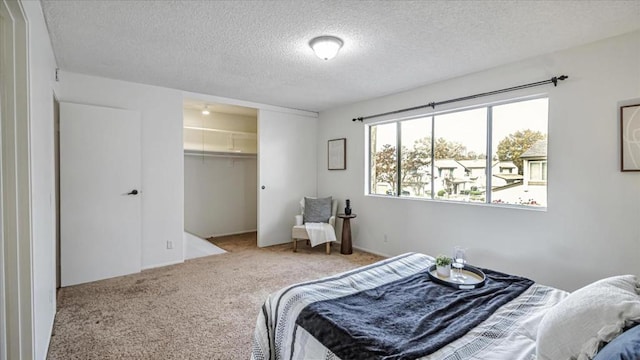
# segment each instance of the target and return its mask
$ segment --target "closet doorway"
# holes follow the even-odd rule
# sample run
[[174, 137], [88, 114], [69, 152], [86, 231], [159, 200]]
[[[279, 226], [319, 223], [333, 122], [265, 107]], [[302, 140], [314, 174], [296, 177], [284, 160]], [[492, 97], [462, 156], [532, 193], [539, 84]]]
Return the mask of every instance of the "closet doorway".
[[183, 108], [184, 130], [184, 217], [185, 231], [200, 238], [216, 237], [257, 231], [257, 180], [258, 176], [257, 151], [257, 109], [220, 104], [186, 99]]

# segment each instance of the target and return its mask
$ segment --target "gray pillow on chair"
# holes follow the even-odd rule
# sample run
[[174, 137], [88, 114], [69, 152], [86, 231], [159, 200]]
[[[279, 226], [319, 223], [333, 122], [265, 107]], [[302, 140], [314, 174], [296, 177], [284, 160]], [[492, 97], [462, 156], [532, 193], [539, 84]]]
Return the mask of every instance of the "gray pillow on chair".
[[304, 200], [305, 202], [303, 218], [305, 223], [327, 223], [331, 215], [331, 209], [332, 197], [321, 198], [317, 198], [317, 199], [305, 197]]

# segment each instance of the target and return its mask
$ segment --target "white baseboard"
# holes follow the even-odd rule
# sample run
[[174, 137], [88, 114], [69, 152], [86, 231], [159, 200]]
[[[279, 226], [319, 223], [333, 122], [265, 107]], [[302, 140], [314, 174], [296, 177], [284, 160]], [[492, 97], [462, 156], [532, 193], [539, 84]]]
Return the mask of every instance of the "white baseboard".
[[145, 267], [142, 268], [143, 271], [155, 268], [173, 265], [182, 263], [185, 261], [183, 260], [177, 260], [175, 261], [165, 263], [155, 264]]
[[391, 255], [386, 254], [376, 251], [371, 250], [361, 247], [357, 246], [353, 246], [354, 249], [357, 249], [361, 251], [370, 253], [376, 255], [381, 256], [387, 258], [391, 257]]

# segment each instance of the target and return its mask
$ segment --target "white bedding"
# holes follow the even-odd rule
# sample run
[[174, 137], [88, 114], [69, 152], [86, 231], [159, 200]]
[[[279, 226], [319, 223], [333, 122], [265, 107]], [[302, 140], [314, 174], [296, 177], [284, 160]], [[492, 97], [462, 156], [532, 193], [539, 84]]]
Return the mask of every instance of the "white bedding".
[[[270, 295], [261, 309], [257, 320], [253, 343], [252, 359], [337, 359], [339, 358], [302, 328], [296, 325], [297, 316], [305, 306], [313, 302], [337, 298], [382, 285], [419, 272], [433, 264], [434, 258], [423, 254], [414, 253], [402, 255], [364, 267], [330, 277], [291, 286]], [[422, 359], [475, 359], [535, 360], [535, 340], [538, 324], [546, 311], [565, 297], [567, 293], [560, 290], [540, 285], [534, 284], [517, 298], [501, 307], [486, 320], [465, 335]]]

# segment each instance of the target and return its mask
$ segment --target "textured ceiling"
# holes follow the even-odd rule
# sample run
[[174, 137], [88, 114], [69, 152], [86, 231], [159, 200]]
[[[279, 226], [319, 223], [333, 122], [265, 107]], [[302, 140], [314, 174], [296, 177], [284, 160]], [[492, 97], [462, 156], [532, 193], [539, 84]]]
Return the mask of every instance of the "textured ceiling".
[[[315, 1], [63, 1], [41, 0], [59, 67], [64, 70], [298, 109], [317, 111], [405, 90], [508, 63], [640, 29], [640, 0], [565, 1]], [[319, 60], [308, 47], [309, 40], [320, 35], [333, 35], [344, 39], [344, 47], [335, 59], [328, 61]]]

